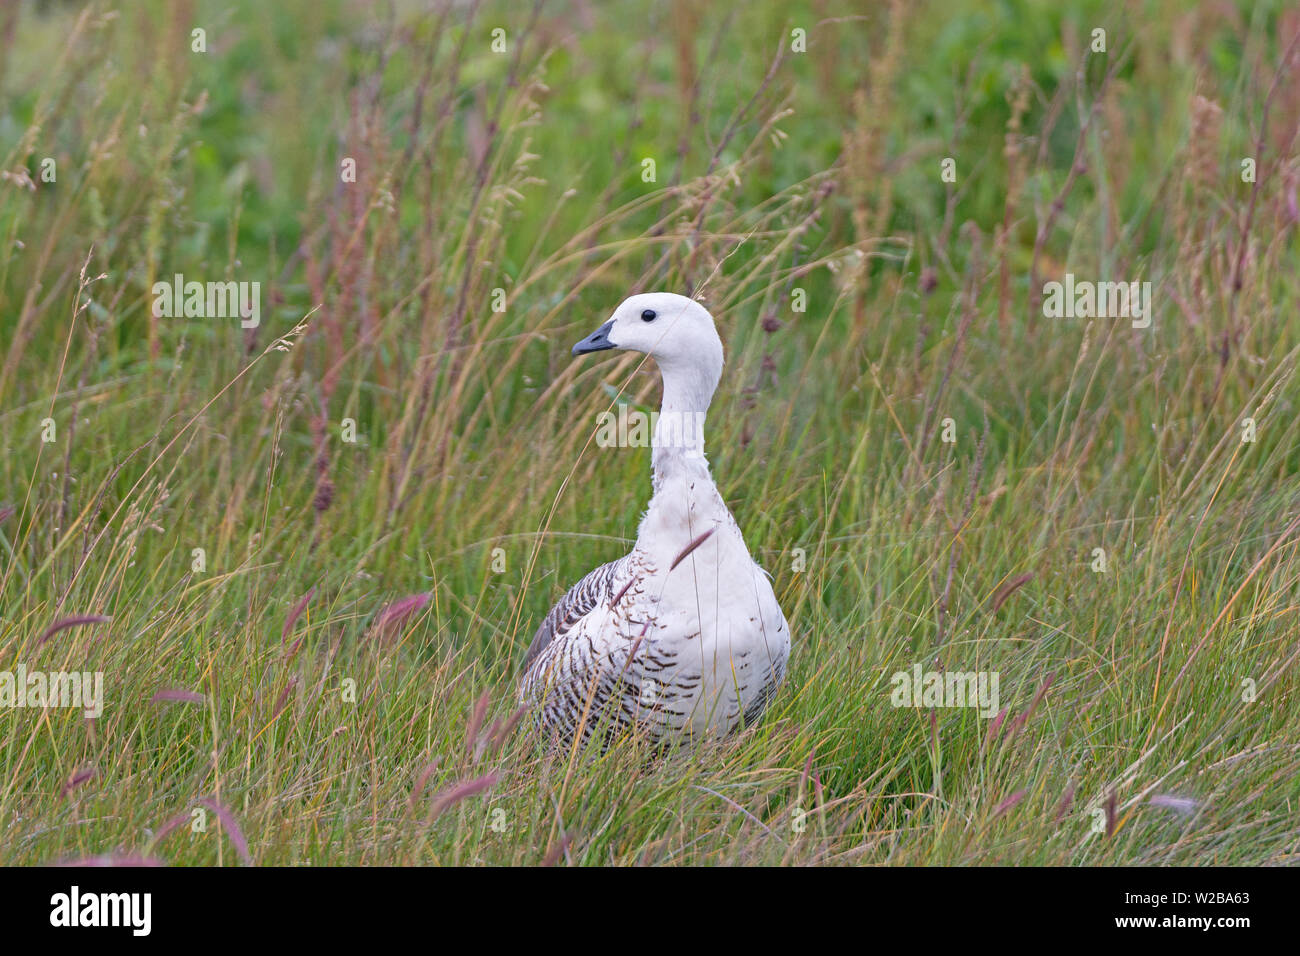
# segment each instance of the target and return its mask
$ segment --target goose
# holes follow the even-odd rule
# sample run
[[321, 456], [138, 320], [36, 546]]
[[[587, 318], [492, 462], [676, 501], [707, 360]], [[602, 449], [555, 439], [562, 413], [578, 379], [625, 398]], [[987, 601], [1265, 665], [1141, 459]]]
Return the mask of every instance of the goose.
[[738, 526], [713, 481], [703, 447], [703, 422], [723, 369], [723, 348], [712, 316], [697, 300], [659, 291], [628, 297], [602, 326], [572, 347], [574, 357], [615, 348], [653, 356], [662, 376], [663, 402], [652, 429], [652, 495], [630, 554], [590, 571], [560, 599], [541, 623], [525, 655], [519, 693], [520, 704], [533, 710], [538, 728], [553, 739], [586, 744], [597, 733], [606, 746], [621, 734], [642, 733], [653, 743], [724, 735], [756, 722], [774, 696], [784, 676], [790, 649], [790, 632], [767, 575], [751, 557]]

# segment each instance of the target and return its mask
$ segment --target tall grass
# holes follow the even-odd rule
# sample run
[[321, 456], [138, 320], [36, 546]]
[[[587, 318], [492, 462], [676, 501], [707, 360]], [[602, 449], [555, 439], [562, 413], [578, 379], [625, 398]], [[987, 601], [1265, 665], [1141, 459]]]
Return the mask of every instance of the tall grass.
[[[149, 858], [180, 864], [637, 863], [1259, 863], [1294, 861], [1300, 781], [1296, 617], [1300, 604], [1300, 438], [1296, 424], [1299, 16], [1281, 4], [1060, 8], [1039, 0], [1000, 5], [707, 5], [207, 3], [21, 5], [0, 13], [0, 335], [0, 671], [102, 671], [105, 709], [0, 708], [0, 862]], [[719, 319], [728, 362], [708, 427], [718, 485], [774, 584], [795, 636], [789, 679], [762, 722], [737, 737], [652, 759], [635, 739], [600, 754], [546, 750], [515, 703], [516, 668], [534, 628], [568, 583], [629, 549], [648, 491], [649, 451], [595, 447], [596, 415], [618, 401], [654, 406], [658, 377], [633, 356], [572, 363], [567, 350], [632, 290], [698, 294]], [[1155, 322], [1044, 319], [1041, 284], [1066, 274], [1153, 282]], [[154, 318], [151, 287], [174, 276], [262, 282], [263, 321]], [[890, 706], [891, 674], [925, 668], [999, 673], [1003, 712]], [[1091, 51], [1093, 27], [1107, 28], [1107, 52]], [[193, 28], [206, 29], [207, 53], [191, 52]]]

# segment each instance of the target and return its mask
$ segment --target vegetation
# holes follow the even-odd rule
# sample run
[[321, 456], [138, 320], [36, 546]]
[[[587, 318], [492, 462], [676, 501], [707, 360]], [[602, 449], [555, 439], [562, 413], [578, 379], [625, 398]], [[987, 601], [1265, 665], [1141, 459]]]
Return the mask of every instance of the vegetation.
[[[1297, 423], [1300, 13], [1284, 4], [969, 2], [659, 4], [153, 1], [7, 5], [0, 17], [0, 673], [101, 672], [104, 709], [0, 706], [0, 863], [150, 858], [176, 864], [778, 863], [1075, 864], [1294, 862], [1299, 848], [1300, 427]], [[573, 362], [568, 351], [633, 290], [697, 294], [718, 317], [729, 363], [709, 420], [710, 457], [723, 494], [775, 586], [794, 633], [790, 676], [765, 718], [736, 737], [651, 759], [636, 739], [601, 754], [548, 751], [516, 708], [516, 671], [534, 628], [568, 583], [627, 550], [649, 492], [649, 449], [598, 449], [595, 418], [618, 402], [654, 407], [658, 377], [633, 355]], [[1152, 319], [1047, 317], [1043, 288], [1065, 278], [1152, 283]], [[892, 704], [892, 675], [918, 667], [999, 675], [999, 711]], [[260, 282], [260, 318], [156, 315], [154, 284]]]

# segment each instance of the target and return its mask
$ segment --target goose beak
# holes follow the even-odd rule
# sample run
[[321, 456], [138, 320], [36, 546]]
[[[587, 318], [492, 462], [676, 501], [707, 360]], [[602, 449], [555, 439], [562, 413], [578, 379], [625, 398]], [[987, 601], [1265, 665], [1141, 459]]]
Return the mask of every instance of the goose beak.
[[572, 354], [576, 356], [598, 351], [614, 348], [614, 344], [609, 340], [609, 334], [614, 324], [612, 318], [590, 335], [576, 343], [572, 349]]

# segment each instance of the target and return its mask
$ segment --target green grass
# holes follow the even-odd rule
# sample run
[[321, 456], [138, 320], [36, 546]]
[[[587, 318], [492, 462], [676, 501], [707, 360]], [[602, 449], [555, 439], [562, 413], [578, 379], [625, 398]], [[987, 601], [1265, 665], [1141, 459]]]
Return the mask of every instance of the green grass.
[[[1295, 862], [1300, 781], [1297, 614], [1300, 609], [1300, 456], [1297, 63], [1280, 67], [1298, 23], [1280, 2], [1209, 7], [1057, 3], [853, 4], [609, 5], [455, 8], [359, 3], [23, 5], [0, 12], [0, 671], [102, 671], [105, 710], [0, 708], [0, 863], [146, 855], [176, 864], [648, 863], [1203, 864]], [[547, 751], [516, 716], [516, 672], [534, 627], [568, 583], [628, 549], [649, 493], [648, 449], [598, 449], [591, 438], [614, 389], [644, 407], [657, 403], [657, 376], [630, 356], [571, 361], [568, 350], [632, 290], [700, 293], [719, 320], [728, 363], [710, 418], [710, 455], [718, 481], [795, 634], [789, 677], [763, 721], [736, 737], [651, 759], [636, 739], [601, 754]], [[1044, 318], [1036, 293], [1062, 274], [1153, 282], [1154, 323]], [[151, 285], [174, 276], [262, 282], [262, 325], [247, 332], [232, 318], [152, 319]], [[1004, 716], [991, 722], [970, 709], [891, 706], [891, 675], [915, 666], [998, 673]], [[1107, 52], [1088, 51], [1095, 26], [1107, 29]], [[190, 52], [192, 28], [206, 29], [207, 53]], [[343, 157], [357, 160], [357, 182], [339, 181]], [[807, 53], [791, 52], [793, 28], [808, 30]], [[1241, 182], [1245, 156], [1258, 160], [1257, 183]]]

